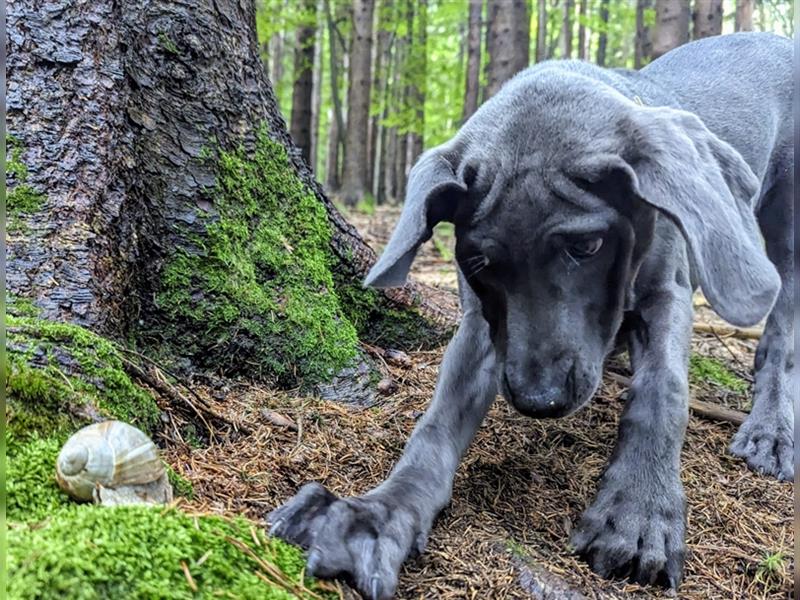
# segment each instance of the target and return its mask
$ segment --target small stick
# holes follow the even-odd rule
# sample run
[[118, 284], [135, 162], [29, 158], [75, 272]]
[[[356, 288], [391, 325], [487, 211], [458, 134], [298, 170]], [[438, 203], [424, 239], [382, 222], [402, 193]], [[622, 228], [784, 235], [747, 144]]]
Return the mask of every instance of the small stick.
[[732, 337], [740, 339], [750, 339], [759, 340], [763, 333], [763, 329], [757, 328], [741, 328], [717, 325], [713, 325], [706, 323], [694, 323], [693, 328], [694, 332], [699, 333], [705, 333], [728, 337]]
[[182, 569], [189, 586], [194, 593], [198, 592], [198, 587], [193, 579], [188, 567], [185, 561], [181, 560], [180, 563]]
[[[695, 399], [689, 399], [689, 408], [698, 415], [713, 420], [718, 421], [729, 422], [737, 425], [741, 425], [747, 417], [747, 413], [725, 407], [712, 403]], [[631, 378], [617, 373], [609, 372], [605, 374], [614, 381], [629, 388], [631, 384]]]

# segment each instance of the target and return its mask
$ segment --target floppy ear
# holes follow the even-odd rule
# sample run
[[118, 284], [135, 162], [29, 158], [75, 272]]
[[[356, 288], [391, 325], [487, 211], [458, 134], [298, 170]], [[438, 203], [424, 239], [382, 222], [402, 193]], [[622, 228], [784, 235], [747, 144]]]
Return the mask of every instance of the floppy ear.
[[458, 201], [466, 191], [466, 186], [457, 177], [453, 166], [441, 148], [435, 148], [423, 154], [410, 172], [405, 202], [400, 218], [384, 251], [364, 280], [364, 285], [376, 287], [388, 287], [403, 286], [410, 267], [420, 245], [431, 237], [434, 226], [440, 221], [452, 220]]
[[707, 129], [700, 119], [691, 113], [665, 108], [636, 108], [626, 131], [628, 148], [617, 155], [609, 154], [596, 156], [583, 165], [581, 177], [590, 182], [608, 181], [625, 182], [632, 194], [670, 216], [680, 228], [688, 244], [703, 292], [719, 315], [736, 326], [751, 326], [766, 316], [772, 308], [781, 284], [777, 271], [766, 256], [753, 210], [754, 198], [760, 187], [758, 179], [738, 152]]

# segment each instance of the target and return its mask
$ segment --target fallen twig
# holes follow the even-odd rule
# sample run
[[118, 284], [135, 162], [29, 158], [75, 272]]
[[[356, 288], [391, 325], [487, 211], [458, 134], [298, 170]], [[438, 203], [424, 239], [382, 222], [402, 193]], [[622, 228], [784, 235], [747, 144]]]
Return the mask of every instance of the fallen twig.
[[[732, 409], [708, 402], [690, 398], [689, 403], [689, 408], [697, 415], [713, 420], [734, 423], [732, 424], [741, 425], [748, 415], [744, 412]], [[631, 386], [631, 378], [617, 373], [609, 372], [606, 374], [609, 378], [618, 383], [627, 387]]]
[[763, 329], [757, 328], [741, 328], [718, 325], [713, 325], [706, 323], [694, 323], [693, 328], [694, 332], [699, 333], [713, 334], [719, 336], [728, 337], [732, 337], [740, 339], [750, 339], [759, 340], [763, 333]]

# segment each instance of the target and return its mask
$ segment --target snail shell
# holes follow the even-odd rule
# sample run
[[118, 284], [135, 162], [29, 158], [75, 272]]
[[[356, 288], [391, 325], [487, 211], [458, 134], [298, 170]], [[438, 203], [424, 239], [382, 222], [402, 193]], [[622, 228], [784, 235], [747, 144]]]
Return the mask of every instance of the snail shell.
[[93, 499], [93, 493], [98, 484], [107, 488], [150, 483], [165, 476], [165, 470], [155, 445], [146, 434], [131, 425], [118, 421], [108, 421], [84, 427], [70, 437], [59, 454], [56, 465], [56, 476], [59, 486], [76, 500], [89, 501]]

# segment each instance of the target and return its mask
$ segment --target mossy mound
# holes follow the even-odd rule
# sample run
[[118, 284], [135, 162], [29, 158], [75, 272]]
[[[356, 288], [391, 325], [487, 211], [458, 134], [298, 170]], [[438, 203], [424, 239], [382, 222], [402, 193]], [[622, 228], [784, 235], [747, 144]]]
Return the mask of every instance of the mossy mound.
[[[69, 434], [98, 417], [125, 419], [152, 434], [158, 425], [159, 410], [151, 395], [136, 385], [125, 373], [122, 354], [113, 343], [80, 327], [40, 320], [30, 304], [13, 300], [9, 303], [6, 384], [6, 514], [8, 521], [8, 597], [16, 599], [150, 598], [255, 598], [278, 599], [309, 596], [300, 585], [303, 562], [301, 551], [266, 537], [255, 525], [241, 518], [230, 520], [215, 516], [191, 516], [171, 507], [106, 507], [76, 504], [56, 486], [54, 462]], [[192, 495], [191, 483], [168, 470], [177, 494]]]
[[20, 316], [15, 304], [10, 306], [7, 318], [7, 333], [8, 371], [5, 384], [9, 399], [7, 412], [10, 454], [31, 435], [61, 438], [91, 421], [92, 416], [115, 418], [132, 424], [151, 434], [158, 422], [160, 412], [152, 396], [134, 384], [124, 370], [123, 358], [113, 343], [79, 326], [49, 321], [30, 316]]
[[[83, 505], [60, 510], [44, 522], [33, 526], [12, 526], [8, 536], [9, 597], [16, 599], [77, 599], [112, 598], [139, 599], [228, 598], [278, 600], [311, 596], [302, 591], [304, 585], [314, 590], [315, 584], [301, 579], [304, 563], [300, 551], [277, 540], [268, 539], [248, 521], [210, 516], [193, 517], [175, 509], [128, 506], [108, 508]], [[279, 567], [280, 575], [275, 576], [274, 566]]]
[[211, 193], [213, 208], [204, 216], [205, 235], [185, 234], [192, 247], [178, 249], [161, 273], [161, 286], [156, 295], [156, 309], [166, 317], [166, 323], [160, 322], [146, 333], [148, 338], [155, 335], [169, 346], [180, 340], [177, 352], [209, 367], [233, 374], [241, 372], [283, 386], [324, 381], [353, 361], [358, 353], [358, 334], [353, 324], [346, 316], [334, 286], [332, 270], [335, 263], [330, 248], [331, 232], [324, 207], [294, 173], [284, 148], [261, 130], [253, 151], [219, 152], [216, 188]]
[[23, 148], [21, 142], [14, 136], [6, 135], [6, 178], [9, 183], [9, 189], [6, 196], [7, 210], [9, 219], [8, 227], [11, 232], [25, 229], [20, 217], [36, 212], [41, 208], [45, 201], [45, 196], [34, 189], [28, 182], [28, 169], [21, 159]]

